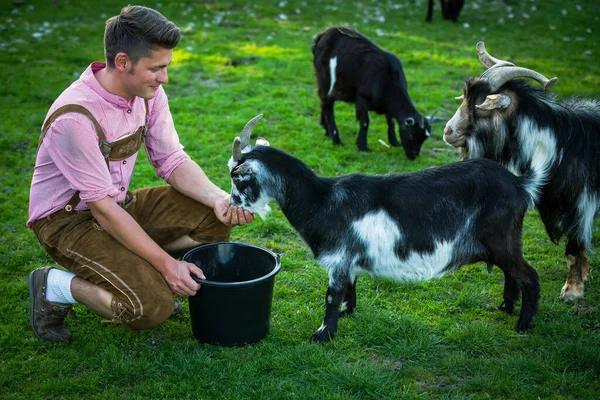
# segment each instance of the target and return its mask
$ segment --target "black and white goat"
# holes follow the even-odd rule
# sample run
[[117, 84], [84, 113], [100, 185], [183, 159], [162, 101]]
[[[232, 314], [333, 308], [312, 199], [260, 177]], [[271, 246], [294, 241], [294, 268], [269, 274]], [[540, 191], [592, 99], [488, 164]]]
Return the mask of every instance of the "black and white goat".
[[[461, 11], [464, 5], [464, 0], [440, 0], [440, 4], [442, 11], [442, 17], [447, 20], [452, 20], [453, 22], [457, 22]], [[434, 0], [428, 0], [428, 8], [426, 21], [431, 23], [433, 14]]]
[[461, 105], [445, 127], [444, 140], [450, 145], [460, 148], [464, 158], [485, 157], [499, 162], [517, 174], [527, 173], [531, 169], [535, 148], [540, 141], [553, 155], [552, 163], [544, 177], [544, 183], [536, 205], [549, 236], [556, 244], [563, 235], [567, 236], [566, 257], [569, 270], [567, 280], [561, 292], [561, 298], [568, 303], [583, 297], [585, 283], [589, 268], [586, 252], [590, 250], [593, 224], [600, 205], [600, 104], [598, 100], [575, 99], [559, 102], [523, 80], [511, 80], [520, 77], [534, 78], [548, 91], [557, 79], [549, 80], [535, 71], [517, 67], [512, 63], [494, 58], [487, 53], [482, 41], [476, 46], [480, 61], [487, 69], [481, 77], [468, 79], [464, 85]]
[[329, 272], [329, 286], [326, 296], [326, 310], [323, 325], [311, 336], [314, 342], [323, 342], [333, 337], [337, 330], [338, 316], [352, 314], [356, 305], [356, 273], [362, 273], [399, 280], [426, 280], [441, 276], [463, 265], [484, 261], [490, 268], [495, 264], [504, 272], [505, 282], [502, 309], [511, 314], [521, 292], [522, 305], [516, 331], [528, 330], [538, 307], [539, 287], [537, 272], [523, 259], [521, 239], [522, 221], [533, 201], [546, 164], [544, 151], [540, 151], [535, 169], [519, 178], [495, 162], [484, 159], [470, 160], [413, 173], [377, 176], [355, 174], [334, 178], [318, 177], [300, 160], [272, 147], [263, 139], [259, 139], [256, 146], [248, 146], [251, 129], [263, 114], [250, 121], [233, 144], [233, 155], [228, 164], [233, 184], [230, 203], [265, 217], [270, 200], [275, 200], [288, 220], [309, 246], [318, 262]]
[[[406, 156], [410, 159], [415, 159], [419, 154], [422, 144], [431, 133], [431, 124], [446, 121], [432, 117], [425, 117], [418, 112], [409, 97], [406, 78], [399, 59], [395, 55], [380, 48], [367, 38], [355, 31], [344, 27], [332, 27], [316, 36], [312, 47], [314, 68], [317, 81], [321, 112], [320, 122], [335, 145], [342, 145], [334, 117], [334, 103], [338, 100], [356, 104], [356, 118], [359, 122], [359, 131], [356, 143], [359, 151], [369, 151], [367, 144], [367, 134], [369, 123], [369, 110], [386, 115], [388, 127], [388, 141], [393, 146], [403, 146]], [[396, 138], [394, 120], [399, 124], [400, 143]]]

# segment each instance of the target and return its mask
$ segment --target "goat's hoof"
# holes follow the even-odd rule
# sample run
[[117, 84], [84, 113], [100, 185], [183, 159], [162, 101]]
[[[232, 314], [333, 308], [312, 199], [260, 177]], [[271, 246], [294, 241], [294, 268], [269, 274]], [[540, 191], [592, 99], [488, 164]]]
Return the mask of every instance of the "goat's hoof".
[[311, 341], [314, 343], [323, 343], [329, 341], [334, 337], [335, 333], [329, 331], [325, 329], [319, 328], [312, 336]]
[[507, 306], [505, 302], [502, 302], [498, 308], [499, 310], [504, 312], [510, 315], [512, 315], [514, 310], [514, 305]]
[[531, 321], [525, 322], [518, 321], [516, 327], [515, 331], [521, 333], [530, 331], [532, 327], [531, 326]]
[[[579, 285], [573, 285], [565, 284], [561, 291], [560, 298], [564, 303], [569, 304], [575, 304], [579, 300], [583, 298], [583, 284]], [[576, 287], [580, 285], [580, 288]]]
[[312, 339], [311, 339], [313, 343], [318, 343], [316, 344], [324, 343], [330, 341], [333, 337], [334, 336], [326, 335], [326, 336], [319, 334], [315, 333], [314, 335], [313, 333]]
[[357, 149], [361, 152], [364, 152], [369, 153], [372, 151], [367, 147], [360, 147]]
[[349, 316], [353, 314], [354, 313], [354, 309], [348, 309], [346, 310], [340, 311], [339, 316], [340, 318], [343, 317]]

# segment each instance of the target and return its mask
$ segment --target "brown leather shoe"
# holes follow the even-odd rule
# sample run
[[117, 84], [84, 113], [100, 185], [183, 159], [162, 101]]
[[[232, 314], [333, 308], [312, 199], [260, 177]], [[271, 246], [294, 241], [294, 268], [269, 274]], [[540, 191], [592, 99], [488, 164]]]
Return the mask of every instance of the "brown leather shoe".
[[46, 290], [48, 273], [53, 267], [47, 266], [43, 266], [31, 272], [29, 276], [29, 289], [31, 304], [31, 326], [35, 336], [43, 340], [56, 341], [70, 341], [72, 336], [70, 332], [64, 327], [64, 319], [72, 310], [72, 305], [46, 301]]

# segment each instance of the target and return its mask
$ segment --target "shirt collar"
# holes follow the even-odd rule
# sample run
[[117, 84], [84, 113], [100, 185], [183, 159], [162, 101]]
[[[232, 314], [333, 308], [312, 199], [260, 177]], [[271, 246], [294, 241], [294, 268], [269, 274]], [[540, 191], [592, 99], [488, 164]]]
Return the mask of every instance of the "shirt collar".
[[79, 78], [96, 93], [108, 102], [113, 104], [118, 107], [123, 108], [131, 108], [137, 98], [137, 96], [132, 99], [129, 103], [122, 97], [108, 92], [98, 81], [96, 78], [95, 73], [107, 67], [105, 62], [92, 62]]

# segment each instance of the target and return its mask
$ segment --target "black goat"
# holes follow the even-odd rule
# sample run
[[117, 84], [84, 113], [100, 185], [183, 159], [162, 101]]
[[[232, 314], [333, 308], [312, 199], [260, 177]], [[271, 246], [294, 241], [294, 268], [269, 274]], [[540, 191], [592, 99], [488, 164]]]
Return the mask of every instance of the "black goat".
[[[359, 131], [356, 143], [359, 151], [369, 151], [367, 144], [367, 134], [369, 123], [368, 111], [386, 115], [388, 127], [388, 141], [393, 146], [403, 146], [406, 156], [410, 159], [415, 159], [418, 155], [423, 142], [431, 133], [431, 123], [446, 121], [436, 118], [423, 116], [415, 108], [408, 94], [407, 83], [400, 61], [395, 55], [380, 48], [364, 36], [353, 30], [343, 27], [333, 27], [316, 36], [312, 47], [314, 68], [317, 81], [321, 112], [320, 122], [335, 145], [341, 145], [339, 133], [334, 117], [334, 103], [338, 100], [356, 104], [356, 118], [359, 122]], [[400, 143], [396, 138], [394, 120], [399, 124]]]
[[512, 80], [513, 78], [526, 77], [536, 79], [548, 92], [557, 78], [549, 80], [537, 72], [523, 68], [516, 67], [511, 63], [493, 58], [487, 53], [483, 42], [478, 42], [477, 49], [480, 60], [487, 69], [481, 77], [467, 80], [463, 89], [462, 103], [453, 117], [445, 126], [444, 140], [452, 146], [461, 148], [463, 158], [485, 157], [499, 162], [518, 174], [526, 173], [531, 167], [535, 146], [540, 141], [552, 152], [553, 161], [544, 178], [544, 184], [536, 204], [547, 232], [552, 241], [556, 243], [565, 234], [567, 241], [565, 254], [569, 270], [566, 282], [561, 292], [561, 298], [568, 303], [583, 297], [585, 283], [589, 268], [586, 252], [590, 250], [593, 224], [600, 205], [600, 102], [596, 100], [573, 99], [560, 103], [523, 80]]
[[275, 200], [290, 223], [300, 234], [329, 275], [324, 323], [312, 336], [314, 342], [324, 342], [335, 335], [339, 316], [353, 313], [356, 305], [356, 273], [362, 273], [399, 280], [426, 280], [441, 276], [463, 265], [483, 261], [488, 264], [488, 270], [495, 264], [505, 273], [504, 300], [499, 308], [511, 314], [521, 291], [523, 301], [516, 331], [528, 330], [538, 307], [539, 287], [537, 273], [523, 258], [521, 241], [522, 221], [535, 196], [546, 163], [543, 151], [538, 151], [536, 167], [523, 177], [517, 177], [497, 163], [485, 159], [469, 160], [419, 172], [395, 175], [371, 176], [356, 174], [333, 178], [319, 178], [302, 161], [272, 147], [263, 139], [258, 139], [256, 147], [248, 146], [250, 132], [262, 114], [249, 122], [240, 136], [234, 140], [233, 155], [228, 164], [233, 182], [230, 203], [265, 217], [268, 210], [268, 201]]
[[[451, 20], [456, 23], [462, 9], [464, 5], [464, 0], [440, 0], [440, 4], [442, 11], [442, 17], [447, 20]], [[426, 21], [431, 22], [433, 14], [434, 0], [428, 0], [428, 10], [427, 14]]]

